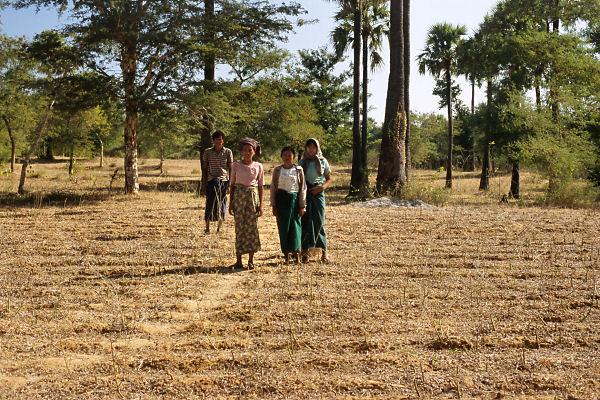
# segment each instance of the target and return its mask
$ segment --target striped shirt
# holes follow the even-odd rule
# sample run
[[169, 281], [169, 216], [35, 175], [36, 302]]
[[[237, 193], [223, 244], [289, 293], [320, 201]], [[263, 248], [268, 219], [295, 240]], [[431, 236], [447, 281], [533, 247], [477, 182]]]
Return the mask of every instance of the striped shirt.
[[214, 179], [225, 180], [229, 180], [229, 171], [233, 162], [233, 156], [232, 152], [229, 148], [223, 147], [218, 153], [214, 147], [205, 150], [203, 154], [203, 160], [204, 171], [208, 182]]

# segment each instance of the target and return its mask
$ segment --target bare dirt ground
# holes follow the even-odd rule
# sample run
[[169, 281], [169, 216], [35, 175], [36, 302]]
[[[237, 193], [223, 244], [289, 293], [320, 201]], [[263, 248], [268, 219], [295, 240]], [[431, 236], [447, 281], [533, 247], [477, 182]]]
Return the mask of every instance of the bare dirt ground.
[[600, 215], [597, 211], [499, 205], [496, 197], [477, 194], [475, 177], [458, 181], [455, 198], [448, 206], [426, 209], [361, 207], [343, 202], [343, 190], [331, 190], [327, 214], [332, 263], [285, 266], [280, 258], [274, 217], [267, 215], [259, 221], [263, 250], [257, 254], [258, 268], [249, 272], [229, 269], [235, 260], [233, 220], [227, 220], [222, 233], [203, 234], [201, 199], [192, 194], [196, 162], [172, 162], [162, 177], [150, 166], [141, 168], [143, 189], [135, 199], [106, 191], [114, 165], [101, 169], [84, 166], [75, 178], [66, 179], [64, 164], [36, 165], [27, 186], [35, 193], [23, 200], [5, 193], [15, 189], [15, 177], [1, 176], [0, 235], [0, 399], [10, 399], [336, 398], [403, 399], [436, 398], [600, 399]]

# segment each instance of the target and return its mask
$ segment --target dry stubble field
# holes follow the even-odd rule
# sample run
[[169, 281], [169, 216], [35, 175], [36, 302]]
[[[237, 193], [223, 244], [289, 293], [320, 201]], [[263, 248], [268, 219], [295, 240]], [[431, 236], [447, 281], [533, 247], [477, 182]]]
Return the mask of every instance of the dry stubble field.
[[[497, 205], [497, 198], [477, 195], [476, 180], [467, 176], [456, 184], [456, 201], [433, 210], [363, 208], [344, 203], [342, 190], [331, 190], [327, 222], [333, 263], [284, 266], [279, 255], [274, 217], [266, 215], [259, 224], [264, 248], [257, 256], [259, 267], [252, 271], [231, 271], [228, 267], [234, 260], [232, 220], [220, 234], [203, 235], [199, 205], [203, 200], [184, 190], [197, 171], [196, 162], [167, 162], [167, 175], [159, 177], [151, 165], [142, 167], [143, 191], [136, 199], [106, 192], [113, 168], [97, 169], [87, 165], [74, 179], [66, 180], [64, 164], [36, 165], [28, 186], [36, 193], [26, 201], [3, 194], [0, 214], [0, 399], [341, 398], [415, 399], [422, 398], [502, 398], [587, 399], [600, 398], [600, 216], [597, 211], [508, 206]], [[0, 191], [15, 189], [15, 177], [1, 176]], [[60, 187], [62, 193], [47, 194]]]

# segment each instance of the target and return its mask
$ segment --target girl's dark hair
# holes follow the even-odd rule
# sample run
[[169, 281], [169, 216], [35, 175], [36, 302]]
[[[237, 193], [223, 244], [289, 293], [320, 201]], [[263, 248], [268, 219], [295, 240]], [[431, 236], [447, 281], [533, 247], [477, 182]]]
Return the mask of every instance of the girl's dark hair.
[[212, 135], [212, 139], [222, 138], [224, 141], [225, 137], [224, 132], [220, 130], [216, 130]]
[[282, 148], [281, 152], [281, 156], [282, 156], [284, 152], [289, 151], [293, 154], [294, 158], [296, 155], [296, 153], [292, 146], [286, 146]]
[[316, 145], [314, 146], [318, 147], [317, 143], [314, 139], [310, 138], [312, 139], [308, 139], [305, 144], [305, 148], [309, 146], [311, 144]]

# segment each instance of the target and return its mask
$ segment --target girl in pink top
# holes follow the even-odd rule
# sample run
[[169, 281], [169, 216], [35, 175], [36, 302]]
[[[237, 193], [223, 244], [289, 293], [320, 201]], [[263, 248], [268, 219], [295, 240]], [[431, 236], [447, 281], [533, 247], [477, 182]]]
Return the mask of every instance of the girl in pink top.
[[239, 268], [243, 267], [242, 254], [249, 254], [248, 268], [254, 268], [253, 258], [255, 252], [260, 250], [261, 246], [258, 229], [258, 217], [262, 216], [264, 172], [262, 164], [252, 160], [255, 154], [260, 151], [260, 146], [254, 139], [246, 138], [240, 142], [240, 150], [243, 160], [232, 163], [230, 181], [231, 188], [230, 197], [230, 214], [234, 215], [235, 222], [236, 246], [236, 263], [234, 267]]

